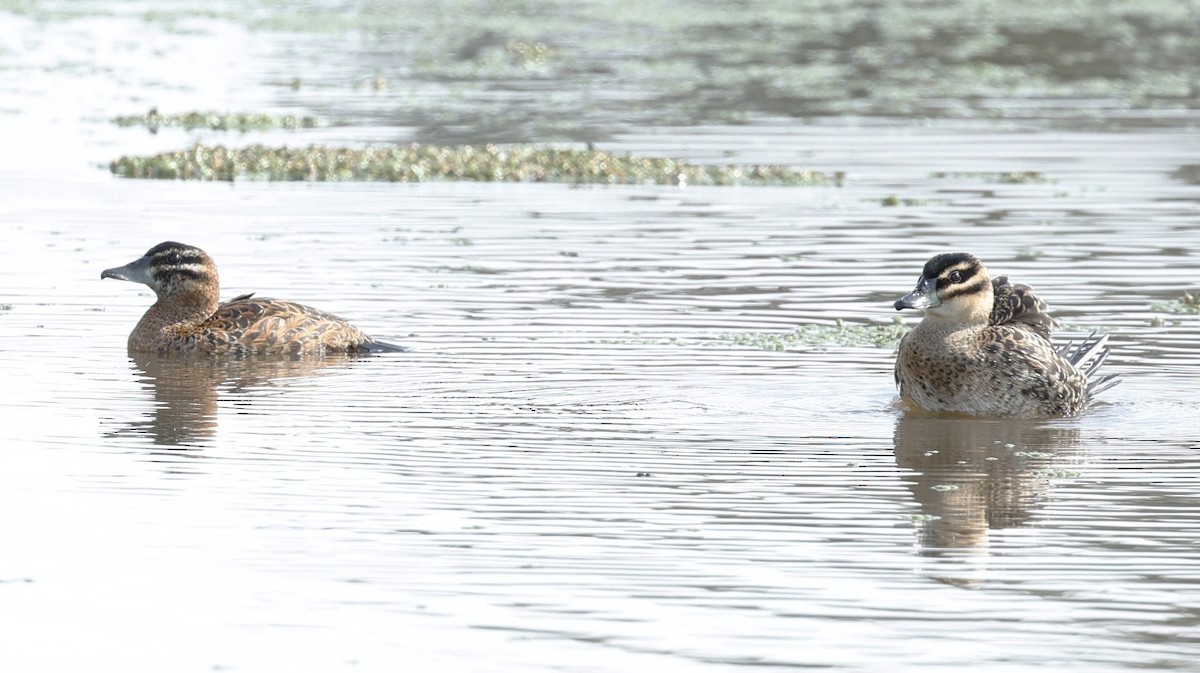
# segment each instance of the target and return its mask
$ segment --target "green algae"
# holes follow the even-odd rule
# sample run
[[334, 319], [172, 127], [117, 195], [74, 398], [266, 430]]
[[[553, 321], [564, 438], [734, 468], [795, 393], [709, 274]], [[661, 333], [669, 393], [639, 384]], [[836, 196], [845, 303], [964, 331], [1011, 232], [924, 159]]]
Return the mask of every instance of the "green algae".
[[300, 181], [370, 181], [415, 182], [442, 180], [498, 182], [551, 182], [593, 184], [728, 185], [841, 186], [844, 174], [793, 169], [776, 165], [696, 165], [669, 158], [646, 157], [588, 149], [564, 149], [541, 146], [438, 146], [414, 144], [351, 148], [314, 145], [293, 148], [256, 145], [238, 148], [198, 144], [188, 149], [149, 156], [123, 156], [111, 162], [110, 169], [117, 176], [135, 178], [231, 181], [238, 180]]
[[913, 206], [928, 205], [927, 199], [911, 198], [902, 198], [893, 194], [882, 198], [880, 201], [881, 205], [886, 207], [909, 206]]
[[1111, 327], [1098, 324], [1094, 324], [1067, 322], [1060, 322], [1056, 323], [1055, 333], [1067, 332], [1074, 333], [1081, 333], [1086, 332], [1090, 334], [1102, 334], [1111, 332]]
[[526, 68], [535, 68], [545, 65], [555, 51], [545, 43], [540, 41], [511, 40], [505, 44], [505, 51], [516, 64]]
[[253, 131], [276, 130], [295, 130], [318, 127], [322, 123], [315, 117], [289, 115], [272, 115], [257, 113], [190, 112], [175, 114], [162, 114], [155, 108], [151, 108], [145, 115], [120, 116], [113, 118], [112, 122], [121, 127], [143, 126], [153, 134], [162, 128], [181, 128], [187, 131], [202, 129], [217, 131], [236, 131], [244, 133]]
[[1200, 314], [1200, 292], [1193, 294], [1186, 291], [1181, 299], [1153, 304], [1151, 308], [1156, 311], [1183, 314]]
[[809, 324], [800, 326], [789, 332], [726, 332], [717, 336], [717, 342], [771, 351], [785, 351], [797, 346], [816, 347], [875, 347], [882, 348], [895, 347], [908, 329], [900, 319], [896, 318], [889, 324], [869, 324], [851, 323], [840, 320], [833, 324]]
[[745, 347], [767, 351], [786, 351], [798, 347], [861, 347], [894, 348], [909, 328], [897, 316], [891, 323], [875, 324], [850, 323], [839, 319], [833, 324], [806, 324], [786, 332], [764, 331], [728, 331], [697, 338], [671, 337], [644, 337], [640, 331], [629, 332], [631, 338], [598, 340], [594, 343], [714, 348]]
[[1037, 171], [1009, 172], [975, 172], [962, 171], [958, 172], [933, 172], [930, 177], [937, 179], [979, 179], [987, 183], [1006, 184], [1050, 184], [1056, 181]]

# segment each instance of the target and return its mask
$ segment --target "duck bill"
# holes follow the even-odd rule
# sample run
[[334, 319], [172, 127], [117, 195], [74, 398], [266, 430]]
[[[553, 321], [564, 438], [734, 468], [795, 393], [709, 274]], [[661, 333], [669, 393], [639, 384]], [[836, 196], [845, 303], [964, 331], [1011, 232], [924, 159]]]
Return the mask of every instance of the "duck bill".
[[149, 270], [150, 264], [150, 257], [143, 257], [124, 266], [104, 270], [101, 274], [101, 279], [108, 278], [135, 282], [150, 285], [152, 280]]
[[913, 291], [894, 302], [895, 310], [901, 310], [906, 308], [919, 309], [926, 309], [936, 307], [941, 303], [936, 292], [936, 278], [930, 279], [922, 277]]

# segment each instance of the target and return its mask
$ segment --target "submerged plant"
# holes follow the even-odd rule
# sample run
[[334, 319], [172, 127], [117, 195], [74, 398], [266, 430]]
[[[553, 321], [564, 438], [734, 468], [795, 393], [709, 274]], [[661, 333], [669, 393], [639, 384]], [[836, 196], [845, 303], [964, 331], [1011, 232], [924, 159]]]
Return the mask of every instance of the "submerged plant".
[[440, 180], [616, 184], [841, 186], [845, 174], [793, 169], [777, 165], [696, 165], [669, 158], [644, 157], [589, 149], [563, 149], [540, 146], [434, 146], [417, 144], [351, 148], [316, 145], [295, 148], [254, 145], [242, 148], [198, 145], [187, 149], [150, 156], [124, 156], [111, 162], [110, 169], [117, 176], [137, 178], [233, 181], [239, 179], [281, 181], [372, 181], [417, 182]]

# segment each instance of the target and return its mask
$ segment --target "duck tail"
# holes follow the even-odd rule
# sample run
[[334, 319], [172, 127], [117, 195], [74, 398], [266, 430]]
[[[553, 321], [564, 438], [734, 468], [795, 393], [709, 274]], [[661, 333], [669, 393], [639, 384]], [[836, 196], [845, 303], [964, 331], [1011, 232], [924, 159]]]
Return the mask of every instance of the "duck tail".
[[1060, 354], [1086, 376], [1088, 382], [1087, 389], [1089, 399], [1119, 384], [1121, 380], [1117, 374], [1097, 375], [1098, 371], [1107, 359], [1110, 353], [1110, 349], [1107, 342], [1109, 335], [1093, 333], [1077, 344], [1066, 344], [1060, 350]]

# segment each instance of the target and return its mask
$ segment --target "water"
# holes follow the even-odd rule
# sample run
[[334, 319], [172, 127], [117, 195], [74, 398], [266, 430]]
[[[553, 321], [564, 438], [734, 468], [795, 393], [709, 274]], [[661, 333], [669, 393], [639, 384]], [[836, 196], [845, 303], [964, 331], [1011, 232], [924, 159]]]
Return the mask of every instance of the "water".
[[[8, 146], [47, 150], [7, 153], [0, 167], [0, 304], [1, 444], [0, 660], [5, 670], [394, 670], [399, 661], [450, 671], [767, 669], [924, 670], [971, 665], [982, 670], [1200, 670], [1200, 508], [1197, 504], [1200, 318], [1153, 308], [1197, 289], [1198, 186], [1171, 176], [1200, 152], [1200, 140], [1186, 121], [1157, 128], [1063, 131], [1057, 123], [847, 118], [634, 128], [606, 138], [604, 147], [704, 161], [792, 162], [850, 174], [845, 188], [576, 188], [560, 185], [183, 184], [112, 180], [98, 165], [117, 154], [180, 146], [186, 135], [111, 129], [103, 119], [139, 106], [267, 106], [290, 90], [265, 83], [295, 67], [297, 35], [266, 39], [222, 20], [180, 34], [123, 17], [4, 21], [8, 50], [0, 72]], [[886, 325], [931, 253], [971, 249], [995, 270], [1036, 286], [1072, 338], [1096, 328], [1110, 330], [1114, 353], [1105, 367], [1126, 379], [1079, 419], [1029, 422], [905, 416], [893, 406], [892, 348], [797, 343], [783, 352], [743, 345], [805, 325]], [[100, 270], [125, 263], [166, 238], [202, 245], [220, 265], [224, 297], [251, 291], [326, 308], [413, 353], [317, 361], [186, 362], [129, 357], [123, 340], [151, 299], [144, 287], [99, 279]], [[408, 130], [367, 125], [318, 129], [315, 140], [386, 140]], [[970, 173], [1039, 170], [1054, 182], [1004, 185]], [[233, 52], [250, 63], [225, 73], [189, 66], [195, 59]], [[64, 67], [74, 48], [96, 68]], [[915, 205], [884, 206], [892, 194]]]

